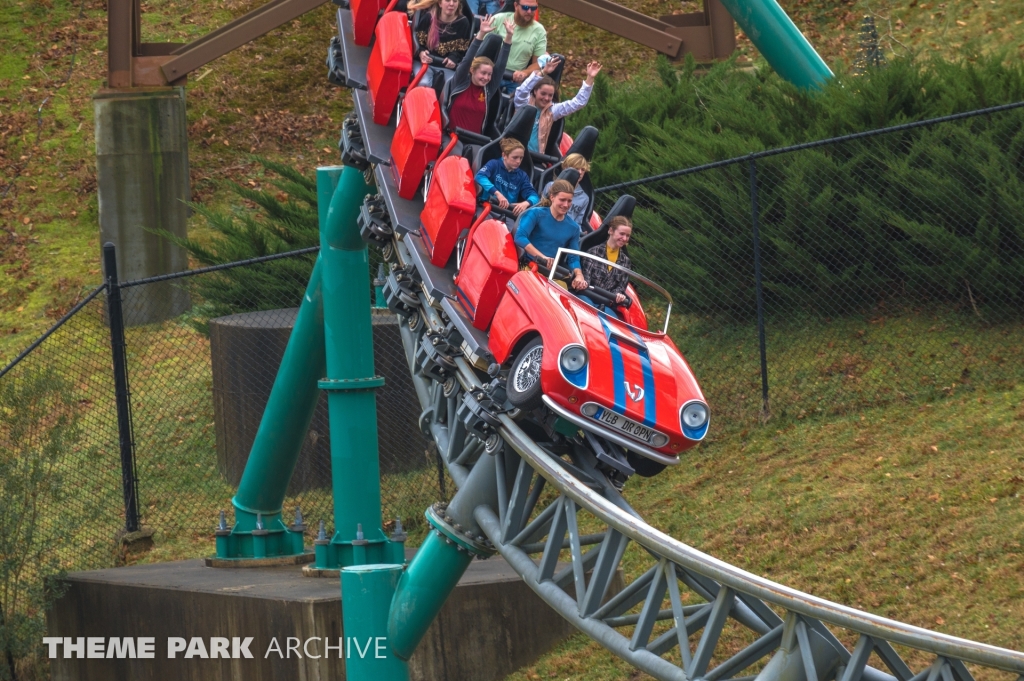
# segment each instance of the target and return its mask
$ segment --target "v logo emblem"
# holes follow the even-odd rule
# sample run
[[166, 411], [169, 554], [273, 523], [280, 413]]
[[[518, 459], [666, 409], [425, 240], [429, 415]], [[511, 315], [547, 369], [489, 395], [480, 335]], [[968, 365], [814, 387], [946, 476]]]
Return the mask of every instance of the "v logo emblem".
[[638, 402], [642, 400], [644, 396], [644, 389], [640, 386], [636, 384], [630, 385], [629, 381], [625, 381], [625, 388], [628, 395], [633, 402]]

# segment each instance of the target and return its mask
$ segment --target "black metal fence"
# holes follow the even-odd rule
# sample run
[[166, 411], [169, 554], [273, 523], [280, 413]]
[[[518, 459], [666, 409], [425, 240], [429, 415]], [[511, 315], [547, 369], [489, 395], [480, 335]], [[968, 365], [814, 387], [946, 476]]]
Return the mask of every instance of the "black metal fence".
[[[605, 213], [623, 193], [636, 196], [634, 267], [668, 287], [675, 299], [670, 334], [696, 370], [720, 430], [774, 416], [800, 418], [854, 411], [893, 401], [926, 399], [1015, 386], [1024, 375], [1024, 103], [730, 159], [598, 190], [598, 210]], [[142, 524], [168, 535], [209, 542], [219, 509], [228, 510], [315, 258], [316, 248], [123, 284], [113, 278], [95, 290], [0, 373], [0, 450], [24, 456], [53, 447], [53, 418], [45, 409], [26, 409], [38, 386], [60, 392], [59, 406], [75, 420], [75, 438], [59, 452], [62, 490], [42, 526], [61, 529], [61, 555], [67, 568], [108, 565], [118, 560], [118, 534]], [[387, 378], [378, 398], [384, 517], [401, 516], [414, 535], [425, 506], [448, 493], [433, 450], [417, 426], [418, 407], [407, 371], [396, 320], [385, 312], [374, 317], [377, 371]], [[300, 504], [310, 525], [332, 518], [331, 477], [326, 409], [318, 406], [285, 503], [288, 513]], [[21, 412], [37, 414], [32, 420], [11, 418]]]
[[635, 268], [666, 286], [674, 296], [672, 335], [700, 379], [719, 424], [775, 415], [801, 417], [822, 413], [840, 413], [897, 400], [924, 399], [988, 388], [1011, 387], [1024, 378], [1024, 107], [1023, 103], [758, 153], [599, 189], [596, 208], [604, 213], [625, 193], [637, 198], [631, 255]]
[[[71, 451], [61, 453], [59, 470], [64, 492], [46, 522], [74, 524], [74, 541], [61, 549], [67, 565], [78, 569], [115, 564], [119, 559], [119, 536], [143, 526], [188, 542], [210, 540], [220, 508], [228, 510], [261, 418], [318, 250], [311, 249], [133, 282], [119, 282], [111, 276], [0, 374], [0, 386], [15, 393], [43, 377], [47, 386], [67, 392], [76, 406], [77, 438]], [[373, 312], [376, 373], [386, 376], [385, 386], [377, 392], [383, 510], [385, 519], [400, 517], [414, 539], [425, 508], [448, 493], [435, 452], [417, 426], [419, 408], [406, 364], [397, 319], [385, 309]], [[313, 529], [322, 518], [332, 528], [331, 463], [326, 400], [321, 396], [289, 488], [284, 510], [290, 515], [298, 505]], [[27, 453], [47, 446], [47, 422], [18, 431], [19, 442], [11, 442], [12, 429], [0, 426], [0, 449]], [[110, 256], [104, 272], [114, 274]]]

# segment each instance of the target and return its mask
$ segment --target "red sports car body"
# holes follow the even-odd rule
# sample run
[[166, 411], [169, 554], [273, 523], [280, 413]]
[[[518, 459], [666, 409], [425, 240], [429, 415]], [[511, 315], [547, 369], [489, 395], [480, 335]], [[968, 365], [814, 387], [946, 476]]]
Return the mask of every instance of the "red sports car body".
[[[509, 280], [490, 327], [489, 346], [497, 362], [504, 364], [515, 359], [508, 381], [515, 381], [523, 352], [536, 346], [536, 337], [542, 342], [541, 358], [540, 377], [544, 404], [559, 416], [651, 460], [669, 465], [678, 463], [678, 454], [696, 445], [707, 433], [709, 418], [706, 402], [687, 362], [664, 331], [650, 332], [637, 302], [631, 310], [619, 309], [634, 324], [629, 324], [585, 302], [533, 269], [516, 273]], [[575, 356], [562, 359], [567, 352]]]

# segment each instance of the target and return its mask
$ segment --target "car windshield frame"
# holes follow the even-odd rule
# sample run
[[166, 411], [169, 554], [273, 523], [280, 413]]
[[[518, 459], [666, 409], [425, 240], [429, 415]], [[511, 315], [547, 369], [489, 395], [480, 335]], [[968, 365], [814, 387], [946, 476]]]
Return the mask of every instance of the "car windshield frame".
[[[557, 251], [554, 260], [554, 267], [550, 268], [548, 279], [553, 285], [558, 265], [562, 258], [563, 254], [571, 254], [599, 261], [607, 265], [624, 272], [629, 276], [634, 277], [663, 295], [668, 303], [665, 315], [664, 324], [660, 333], [667, 336], [673, 301], [670, 293], [663, 287], [646, 277], [636, 272], [588, 252], [561, 247]], [[633, 328], [638, 328], [622, 320], [618, 320]]]

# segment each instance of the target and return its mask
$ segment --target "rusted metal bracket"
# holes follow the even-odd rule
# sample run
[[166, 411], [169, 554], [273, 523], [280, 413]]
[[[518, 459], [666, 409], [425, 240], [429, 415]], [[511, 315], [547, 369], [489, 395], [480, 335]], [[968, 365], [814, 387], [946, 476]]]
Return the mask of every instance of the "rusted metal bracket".
[[697, 61], [706, 62], [724, 59], [731, 55], [736, 46], [734, 22], [719, 0], [705, 0], [703, 11], [676, 15], [667, 15], [656, 19], [622, 6], [610, 0], [542, 0], [543, 6], [651, 48], [672, 58], [678, 58], [691, 53]]
[[323, 4], [327, 0], [274, 0], [250, 12], [222, 27], [186, 45], [179, 47], [171, 53], [171, 59], [161, 66], [164, 75], [169, 82], [179, 79], [212, 61]]

